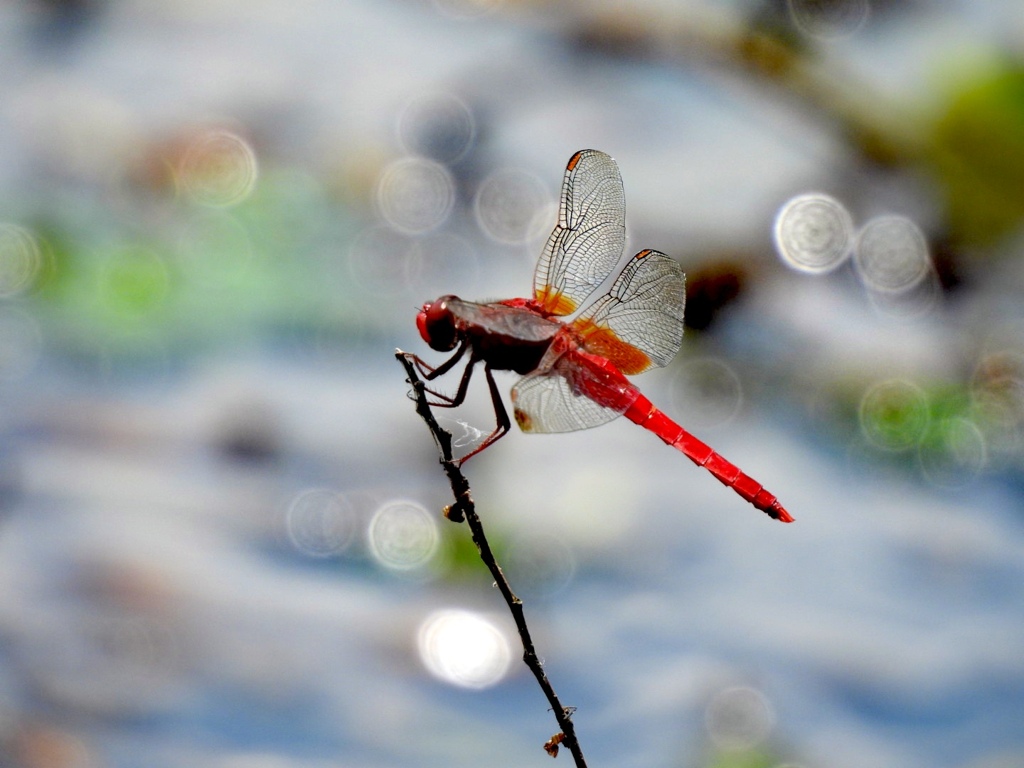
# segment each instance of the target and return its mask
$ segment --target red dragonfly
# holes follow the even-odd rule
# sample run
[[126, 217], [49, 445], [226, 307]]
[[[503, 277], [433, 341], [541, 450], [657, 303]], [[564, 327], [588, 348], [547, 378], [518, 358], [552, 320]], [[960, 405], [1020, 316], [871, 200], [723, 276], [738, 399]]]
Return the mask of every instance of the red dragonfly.
[[420, 335], [435, 351], [458, 351], [436, 369], [411, 355], [425, 379], [432, 380], [451, 370], [468, 352], [469, 358], [456, 393], [451, 397], [429, 389], [436, 406], [455, 407], [464, 402], [474, 366], [481, 361], [498, 421], [495, 430], [476, 448], [460, 460], [460, 464], [507, 434], [511, 424], [491, 371], [509, 370], [523, 375], [511, 392], [515, 418], [522, 431], [546, 433], [565, 432], [598, 426], [621, 415], [654, 433], [772, 518], [789, 523], [794, 519], [763, 486], [666, 416], [625, 377], [669, 363], [682, 345], [685, 277], [678, 262], [660, 252], [647, 249], [635, 254], [617, 273], [610, 287], [572, 320], [561, 319], [576, 312], [612, 274], [620, 260], [625, 241], [624, 190], [618, 167], [611, 157], [594, 149], [574, 153], [566, 167], [557, 221], [535, 269], [533, 297], [485, 303], [468, 302], [450, 294], [424, 304], [416, 319]]

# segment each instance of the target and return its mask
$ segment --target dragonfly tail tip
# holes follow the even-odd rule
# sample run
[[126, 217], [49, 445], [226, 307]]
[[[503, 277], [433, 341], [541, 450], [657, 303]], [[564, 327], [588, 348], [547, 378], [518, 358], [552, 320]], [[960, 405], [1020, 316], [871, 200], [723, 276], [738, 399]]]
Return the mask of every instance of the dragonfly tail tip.
[[796, 519], [777, 502], [773, 506], [771, 511], [769, 514], [776, 519], [784, 523], [792, 523]]

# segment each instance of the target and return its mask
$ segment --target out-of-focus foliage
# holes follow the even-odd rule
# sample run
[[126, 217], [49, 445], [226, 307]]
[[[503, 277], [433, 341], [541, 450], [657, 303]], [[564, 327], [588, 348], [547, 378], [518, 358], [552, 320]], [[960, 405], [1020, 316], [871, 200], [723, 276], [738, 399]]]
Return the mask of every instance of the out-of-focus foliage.
[[931, 141], [931, 158], [942, 186], [947, 209], [947, 226], [954, 242], [967, 246], [988, 245], [996, 242], [1019, 227], [1024, 219], [1024, 67], [1016, 62], [1007, 62], [1001, 66], [979, 72], [971, 77], [958, 78], [956, 88], [949, 96], [946, 108], [934, 125]]
[[764, 749], [741, 749], [739, 750], [721, 750], [710, 757], [705, 764], [705, 768], [776, 768], [780, 763], [778, 756]]
[[[355, 311], [351, 283], [339, 272], [337, 255], [351, 229], [344, 208], [330, 200], [312, 178], [297, 174], [269, 174], [263, 178], [250, 198], [228, 210], [197, 204], [168, 195], [138, 202], [127, 215], [142, 220], [159, 217], [159, 226], [144, 227], [102, 210], [89, 217], [68, 217], [57, 211], [42, 211], [31, 224], [41, 252], [40, 266], [27, 293], [50, 332], [70, 353], [123, 346], [137, 353], [196, 349], [229, 342], [239, 333], [301, 330], [307, 333], [329, 332], [332, 325], [342, 329]], [[145, 337], [145, 345], [132, 341]]]

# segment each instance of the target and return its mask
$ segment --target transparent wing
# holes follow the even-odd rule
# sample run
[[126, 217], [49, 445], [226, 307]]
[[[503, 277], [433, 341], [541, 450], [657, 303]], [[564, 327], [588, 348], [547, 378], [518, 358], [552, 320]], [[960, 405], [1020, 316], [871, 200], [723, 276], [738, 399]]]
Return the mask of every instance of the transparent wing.
[[625, 266], [607, 293], [571, 324], [582, 339], [582, 346], [587, 351], [609, 359], [625, 374], [634, 375], [655, 366], [661, 367], [669, 363], [678, 351], [682, 341], [685, 298], [685, 276], [678, 262], [659, 251], [645, 250], [636, 254]]
[[620, 173], [614, 160], [606, 154], [595, 150], [581, 150], [568, 161], [561, 192], [558, 220], [539, 259], [534, 276], [534, 298], [546, 313], [559, 316], [570, 314], [604, 281], [621, 257], [625, 240], [624, 193]]
[[572, 384], [557, 365], [545, 372], [531, 374], [522, 378], [512, 389], [512, 400], [515, 419], [524, 432], [548, 433], [569, 432], [598, 426], [612, 420], [620, 415], [620, 411], [603, 406], [583, 395], [576, 393]]

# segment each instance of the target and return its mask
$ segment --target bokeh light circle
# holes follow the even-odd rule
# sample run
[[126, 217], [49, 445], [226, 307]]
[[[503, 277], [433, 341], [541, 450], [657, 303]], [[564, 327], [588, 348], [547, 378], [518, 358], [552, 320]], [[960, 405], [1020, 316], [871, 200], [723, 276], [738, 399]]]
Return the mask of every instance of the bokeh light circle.
[[941, 307], [943, 298], [942, 286], [934, 270], [930, 269], [925, 278], [906, 290], [895, 292], [875, 290], [868, 286], [867, 297], [872, 308], [880, 315], [903, 322], [917, 322], [929, 316]]
[[996, 463], [1000, 468], [1016, 464], [1024, 467], [1024, 411], [995, 393], [984, 391], [972, 393], [970, 417], [982, 432], [989, 454], [989, 464]]
[[21, 293], [31, 286], [42, 265], [41, 249], [37, 240], [29, 230], [11, 223], [0, 223], [0, 298], [7, 298]]
[[888, 215], [875, 218], [865, 224], [858, 236], [854, 254], [854, 263], [860, 277], [868, 288], [885, 293], [904, 293], [915, 287], [929, 274], [931, 263], [926, 239], [915, 223], [906, 217], [895, 215]]
[[550, 229], [549, 212], [552, 200], [543, 182], [531, 173], [513, 169], [504, 169], [493, 172], [481, 184], [474, 199], [474, 211], [479, 226], [488, 237], [502, 244], [522, 244], [534, 237], [539, 229]]
[[455, 185], [451, 175], [445, 167], [435, 161], [417, 157], [408, 157], [394, 161], [385, 168], [378, 182], [376, 196], [379, 213], [388, 225], [401, 232], [408, 234], [422, 234], [435, 229], [445, 222], [452, 210], [455, 199]]
[[842, 264], [851, 254], [854, 241], [854, 227], [851, 215], [841, 202], [823, 193], [809, 193], [792, 198], [781, 207], [776, 217], [773, 233], [776, 249], [785, 263], [792, 268], [806, 273], [819, 274], [830, 272]]
[[378, 563], [389, 570], [401, 572], [418, 570], [427, 565], [438, 551], [440, 543], [440, 536], [435, 519], [422, 505], [406, 500], [396, 500], [384, 504], [373, 515], [367, 531], [370, 552]]
[[945, 419], [933, 425], [933, 438], [919, 445], [919, 457], [922, 473], [929, 482], [939, 488], [950, 489], [962, 487], [974, 480], [986, 467], [988, 460], [988, 450], [984, 435], [979, 427], [970, 419], [958, 416]]
[[862, 432], [871, 445], [881, 449], [891, 451], [903, 451], [919, 445], [927, 433], [930, 422], [929, 402], [925, 393], [918, 385], [903, 379], [891, 379], [874, 384], [864, 393], [859, 406], [859, 419]]
[[870, 0], [788, 0], [788, 8], [790, 16], [795, 26], [808, 36], [823, 39], [835, 39], [852, 35], [864, 25], [870, 13]]
[[442, 681], [465, 688], [480, 689], [490, 687], [501, 681], [507, 675], [511, 661], [510, 643], [504, 632], [494, 622], [479, 614], [464, 610], [448, 609], [433, 613], [424, 620], [418, 632], [418, 648], [421, 659], [429, 672]]
[[355, 510], [343, 494], [329, 489], [310, 489], [300, 493], [292, 499], [285, 516], [287, 534], [293, 546], [300, 552], [310, 557], [325, 558], [335, 555], [345, 550], [353, 539], [356, 528]]
[[410, 100], [399, 116], [397, 128], [399, 141], [407, 153], [431, 158], [444, 163], [454, 163], [466, 154], [475, 140], [476, 126], [472, 112], [466, 102], [454, 94], [444, 93], [425, 94]]
[[1003, 350], [987, 354], [979, 360], [971, 381], [972, 416], [983, 433], [990, 452], [990, 459], [997, 458], [1004, 463], [1020, 462], [1024, 466], [1024, 354], [1011, 350]]
[[673, 409], [685, 417], [687, 424], [695, 428], [709, 429], [727, 424], [739, 413], [743, 400], [742, 384], [738, 375], [728, 363], [715, 357], [687, 359], [677, 370], [672, 380], [670, 394]]
[[977, 363], [971, 381], [972, 391], [991, 393], [1024, 411], [1024, 353], [1011, 350], [1002, 350], [985, 354]]
[[774, 713], [770, 704], [761, 692], [753, 688], [745, 686], [737, 686], [724, 689], [715, 696], [706, 709], [705, 718], [706, 725], [710, 738], [719, 748], [731, 750], [746, 750], [755, 747], [766, 739], [774, 726]]
[[177, 169], [178, 183], [183, 192], [195, 202], [212, 207], [228, 207], [236, 205], [249, 197], [255, 187], [258, 176], [258, 167], [255, 153], [249, 142], [236, 133], [226, 130], [209, 130], [201, 133], [189, 145], [182, 156]]

